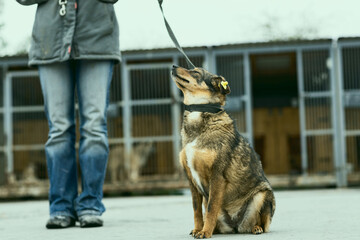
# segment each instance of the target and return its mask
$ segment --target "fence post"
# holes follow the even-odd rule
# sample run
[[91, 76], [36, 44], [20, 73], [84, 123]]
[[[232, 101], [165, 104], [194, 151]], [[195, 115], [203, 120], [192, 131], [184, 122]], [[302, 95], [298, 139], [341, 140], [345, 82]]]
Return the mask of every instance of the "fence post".
[[3, 121], [5, 117], [4, 106], [5, 102], [4, 101], [5, 97], [4, 99], [5, 88], [4, 88], [7, 71], [7, 66], [5, 65], [6, 66], [3, 65], [0, 70], [1, 72], [0, 78], [2, 86], [3, 86], [3, 93], [2, 91], [3, 97], [3, 101], [2, 106], [0, 106], [3, 109], [1, 119], [3, 122], [2, 130], [2, 134], [0, 137], [2, 138], [0, 141], [3, 144], [2, 149], [0, 153], [0, 186], [6, 183], [6, 161], [7, 161], [5, 153], [6, 136], [5, 133], [5, 121]]
[[301, 158], [302, 174], [307, 177], [308, 171], [308, 158], [307, 153], [306, 136], [306, 132], [305, 134], [306, 129], [305, 116], [304, 89], [303, 85], [304, 85], [303, 61], [302, 54], [302, 50], [303, 49], [299, 48], [296, 50], [296, 54], [298, 85], [299, 105], [300, 117], [301, 149]]
[[[182, 173], [182, 170], [179, 161], [179, 154], [181, 150], [181, 138], [180, 134], [181, 126], [181, 103], [182, 103], [181, 99], [179, 95], [179, 90], [176, 86], [176, 85], [172, 80], [171, 73], [170, 76], [170, 88], [172, 99], [171, 112], [172, 110], [171, 116], [172, 114], [172, 125], [173, 147], [173, 155], [175, 171], [175, 174], [179, 176], [180, 177]], [[173, 63], [178, 66], [178, 62], [179, 62], [177, 57], [173, 57]]]
[[334, 40], [331, 51], [332, 61], [332, 67], [331, 71], [332, 79], [332, 86], [335, 104], [334, 105], [334, 114], [333, 112], [334, 120], [334, 126], [336, 130], [334, 138], [334, 147], [335, 153], [334, 157], [335, 163], [334, 163], [336, 178], [337, 187], [347, 187], [347, 177], [345, 145], [346, 138], [344, 132], [344, 116], [343, 93], [342, 74], [343, 70], [342, 61], [342, 56], [341, 49], [338, 44], [336, 40]]
[[7, 180], [10, 181], [13, 176], [14, 167], [13, 162], [13, 130], [12, 107], [12, 77], [10, 73], [7, 73], [5, 78], [4, 79], [3, 93], [4, 111], [4, 126], [5, 144], [6, 168]]
[[244, 70], [244, 83], [246, 99], [246, 130], [248, 139], [251, 145], [254, 146], [253, 131], [252, 113], [253, 109], [252, 107], [251, 86], [251, 68], [250, 57], [248, 52], [245, 52], [243, 56], [244, 66], [243, 64]]
[[205, 55], [205, 60], [204, 65], [203, 67], [209, 71], [215, 74], [217, 74], [216, 62], [216, 58], [214, 54], [213, 47], [209, 46], [206, 48]]
[[132, 136], [131, 138], [132, 130], [132, 126], [131, 122], [132, 118], [132, 107], [130, 103], [131, 99], [131, 86], [130, 81], [129, 70], [127, 66], [127, 60], [124, 55], [122, 58], [121, 66], [122, 82], [121, 80], [122, 87], [123, 117], [122, 121], [123, 121], [123, 132], [125, 155], [125, 159], [124, 159], [128, 164], [130, 160], [129, 158], [128, 160], [129, 153], [131, 152], [132, 144]]

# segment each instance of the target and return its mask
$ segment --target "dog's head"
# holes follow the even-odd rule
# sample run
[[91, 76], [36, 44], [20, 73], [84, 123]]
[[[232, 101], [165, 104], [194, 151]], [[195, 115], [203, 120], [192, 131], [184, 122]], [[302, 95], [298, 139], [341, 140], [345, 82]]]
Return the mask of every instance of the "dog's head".
[[202, 68], [197, 68], [189, 70], [174, 65], [172, 69], [172, 73], [173, 79], [179, 89], [183, 92], [184, 96], [184, 104], [189, 105], [194, 104], [198, 104], [219, 103], [222, 105], [225, 105], [226, 95], [230, 93], [230, 88], [227, 81], [221, 76], [216, 75], [209, 72]]

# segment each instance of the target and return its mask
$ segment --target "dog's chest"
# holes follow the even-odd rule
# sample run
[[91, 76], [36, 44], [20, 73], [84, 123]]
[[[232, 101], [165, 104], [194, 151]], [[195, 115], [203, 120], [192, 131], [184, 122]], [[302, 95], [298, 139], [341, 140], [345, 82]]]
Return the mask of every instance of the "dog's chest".
[[187, 115], [187, 119], [188, 123], [196, 123], [202, 119], [201, 116], [202, 116], [201, 112], [192, 112]]
[[186, 159], [182, 164], [185, 164], [189, 171], [187, 172], [191, 174], [190, 178], [193, 183], [200, 191], [204, 193], [208, 192], [206, 188], [208, 186], [211, 166], [213, 162], [214, 157], [214, 153], [210, 150], [206, 149], [199, 149], [198, 144], [199, 139], [195, 139], [187, 144], [186, 144], [184, 148]]
[[194, 182], [201, 191], [204, 192], [203, 185], [202, 185], [199, 173], [195, 168], [196, 154], [197, 152], [196, 147], [197, 141], [196, 139], [190, 143], [186, 145], [185, 149], [186, 157], [186, 162], [187, 166], [190, 170], [191, 175]]

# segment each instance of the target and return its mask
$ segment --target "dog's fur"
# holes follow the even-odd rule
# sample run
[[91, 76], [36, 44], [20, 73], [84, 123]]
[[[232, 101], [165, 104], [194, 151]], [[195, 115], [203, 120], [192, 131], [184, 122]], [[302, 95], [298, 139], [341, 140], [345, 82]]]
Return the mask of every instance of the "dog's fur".
[[[180, 162], [189, 180], [193, 203], [195, 228], [189, 233], [196, 238], [209, 238], [214, 233], [252, 233], [257, 234], [268, 231], [275, 209], [275, 201], [272, 189], [264, 174], [260, 160], [245, 138], [240, 135], [236, 129], [234, 122], [225, 111], [214, 113], [191, 111], [185, 111], [181, 133], [182, 139], [182, 149], [180, 153]], [[188, 70], [174, 65], [172, 72], [173, 80], [184, 95], [184, 104], [188, 105], [195, 104], [204, 104], [215, 103], [225, 105], [226, 96], [230, 91], [230, 87], [220, 84], [226, 82], [223, 77], [212, 74], [201, 68]], [[205, 214], [203, 218], [202, 202], [205, 208]]]

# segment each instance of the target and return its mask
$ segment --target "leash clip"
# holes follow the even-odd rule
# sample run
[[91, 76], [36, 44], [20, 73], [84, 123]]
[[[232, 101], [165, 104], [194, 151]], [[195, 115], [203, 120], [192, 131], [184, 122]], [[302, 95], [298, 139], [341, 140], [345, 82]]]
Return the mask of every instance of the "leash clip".
[[60, 9], [59, 12], [60, 16], [65, 16], [66, 14], [66, 8], [67, 0], [59, 0]]

